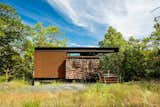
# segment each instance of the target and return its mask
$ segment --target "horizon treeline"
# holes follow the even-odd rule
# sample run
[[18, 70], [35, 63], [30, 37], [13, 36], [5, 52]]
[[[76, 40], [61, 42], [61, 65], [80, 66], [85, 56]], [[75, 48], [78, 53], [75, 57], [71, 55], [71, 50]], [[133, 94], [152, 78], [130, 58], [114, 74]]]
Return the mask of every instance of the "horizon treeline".
[[142, 40], [134, 38], [133, 36], [130, 36], [129, 40], [125, 40], [122, 34], [121, 33], [116, 31], [117, 30], [112, 27], [109, 27], [107, 32], [105, 35], [103, 40], [99, 42], [99, 46], [102, 47], [107, 47], [105, 46], [113, 47], [117, 47], [119, 48], [119, 52], [115, 54], [116, 53], [103, 55], [101, 57], [101, 70], [103, 70], [105, 72], [109, 72], [117, 74], [121, 79], [123, 81], [141, 80], [150, 79], [160, 79], [160, 22], [155, 22], [154, 29], [154, 30], [151, 35], [148, 36], [142, 39]]

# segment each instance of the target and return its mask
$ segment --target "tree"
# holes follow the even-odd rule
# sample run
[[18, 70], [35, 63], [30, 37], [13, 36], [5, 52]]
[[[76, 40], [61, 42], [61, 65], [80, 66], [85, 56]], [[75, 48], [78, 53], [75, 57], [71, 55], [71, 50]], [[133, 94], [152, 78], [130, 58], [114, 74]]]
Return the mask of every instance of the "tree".
[[9, 81], [12, 77], [12, 79], [17, 78], [29, 79], [32, 78], [33, 66], [33, 62], [34, 56], [33, 58], [34, 48], [37, 47], [65, 47], [66, 45], [66, 39], [63, 38], [62, 34], [57, 26], [49, 26], [45, 27], [40, 23], [35, 24], [35, 26], [31, 27], [27, 25], [23, 24], [15, 9], [9, 6], [4, 4], [0, 4], [0, 75], [4, 75], [5, 73], [6, 81]]
[[122, 66], [123, 57], [124, 57], [123, 53], [127, 43], [120, 32], [117, 32], [114, 28], [110, 27], [109, 27], [107, 32], [104, 37], [104, 40], [99, 42], [99, 46], [102, 47], [116, 47], [120, 49], [120, 52], [116, 54], [114, 52], [112, 55], [112, 53], [104, 55], [101, 56], [101, 61], [100, 65], [102, 70], [106, 71], [110, 70], [113, 73], [115, 73], [121, 76], [122, 69], [121, 65]]
[[124, 58], [122, 62], [122, 67], [123, 69], [122, 76], [124, 80], [125, 81], [138, 80], [142, 79], [146, 77], [145, 70], [145, 57], [143, 53], [142, 52], [142, 47], [141, 42], [137, 39], [135, 39], [132, 35], [129, 39], [128, 44], [128, 48], [126, 48], [124, 54]]
[[104, 40], [99, 42], [99, 46], [102, 47], [107, 47], [105, 46], [112, 47], [119, 47], [122, 52], [124, 49], [125, 44], [126, 46], [126, 42], [121, 33], [116, 31], [117, 30], [112, 27], [109, 27], [107, 32], [104, 37]]
[[41, 24], [43, 23], [38, 22], [40, 23], [35, 24], [35, 25], [32, 29], [33, 41], [35, 46], [38, 47], [65, 47], [66, 45], [66, 39], [65, 39], [61, 36], [62, 34], [59, 29], [58, 27], [54, 26], [49, 26], [45, 27]]
[[155, 21], [154, 30], [150, 36], [148, 38], [148, 44], [152, 44], [149, 46], [148, 52], [149, 50], [149, 53], [147, 57], [148, 61], [147, 59], [147, 64], [148, 66], [146, 68], [146, 72], [148, 73], [148, 77], [157, 78], [159, 79], [160, 77], [160, 71], [159, 73], [160, 67], [160, 53], [159, 55], [160, 49], [160, 19], [156, 19], [155, 17]]
[[153, 43], [153, 45], [157, 47], [158, 48], [160, 48], [160, 20], [157, 20], [154, 26], [154, 30], [151, 35], [150, 38]]
[[32, 76], [33, 68], [33, 62], [34, 56], [33, 58], [34, 48], [37, 47], [60, 47], [58, 46], [65, 47], [66, 45], [66, 39], [65, 39], [60, 35], [62, 35], [58, 27], [54, 26], [51, 26], [45, 27], [40, 23], [35, 24], [35, 26], [31, 27], [27, 25], [23, 24], [15, 9], [9, 6], [4, 4], [0, 4], [0, 75], [4, 75], [4, 73], [6, 77], [6, 81], [7, 81], [14, 78], [22, 78], [26, 80], [28, 78], [29, 80]]
[[18, 49], [15, 44], [23, 39], [24, 27], [24, 26], [19, 17], [15, 9], [9, 6], [4, 4], [0, 4], [0, 67], [1, 73], [5, 72], [6, 76], [6, 81], [8, 81], [10, 77], [12, 69], [13, 69], [16, 63], [20, 58], [20, 53], [18, 53]]
[[149, 38], [146, 38], [142, 41], [139, 40], [134, 38], [133, 36], [130, 37], [128, 41], [124, 40], [123, 36], [113, 28], [111, 27], [110, 26], [105, 36], [104, 40], [99, 43], [100, 47], [117, 47], [121, 50], [116, 54], [110, 54], [102, 55], [101, 62], [101, 69], [106, 71], [109, 70], [113, 73], [115, 73], [121, 77], [124, 81], [137, 80], [139, 80], [147, 77], [148, 76], [147, 69], [149, 65], [148, 64], [148, 58], [149, 60], [153, 57], [149, 57], [149, 56], [151, 52], [149, 51], [151, 51], [148, 46]]

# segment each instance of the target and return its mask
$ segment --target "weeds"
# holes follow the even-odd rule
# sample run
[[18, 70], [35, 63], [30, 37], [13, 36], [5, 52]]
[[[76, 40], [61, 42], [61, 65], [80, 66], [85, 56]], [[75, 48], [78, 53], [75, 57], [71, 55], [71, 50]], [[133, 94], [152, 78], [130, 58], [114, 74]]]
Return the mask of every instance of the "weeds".
[[40, 107], [40, 101], [36, 100], [31, 101], [33, 100], [29, 101], [25, 101], [23, 104], [23, 107]]
[[17, 87], [21, 87], [25, 86], [25, 88], [27, 84], [23, 83], [22, 84], [21, 86], [19, 82], [14, 82], [8, 83], [8, 88], [12, 88], [2, 93], [0, 93], [0, 107], [10, 107], [12, 104], [12, 107], [159, 107], [160, 105], [160, 86], [158, 82], [152, 82], [142, 81], [140, 82], [132, 82], [120, 84], [114, 84], [106, 85], [98, 83], [90, 85], [84, 90], [80, 91], [79, 90], [75, 91], [70, 90], [66, 91], [65, 90], [56, 92], [47, 92], [49, 91], [41, 92], [34, 92], [30, 91], [26, 92], [17, 92], [11, 91], [12, 90], [16, 89], [11, 87]]

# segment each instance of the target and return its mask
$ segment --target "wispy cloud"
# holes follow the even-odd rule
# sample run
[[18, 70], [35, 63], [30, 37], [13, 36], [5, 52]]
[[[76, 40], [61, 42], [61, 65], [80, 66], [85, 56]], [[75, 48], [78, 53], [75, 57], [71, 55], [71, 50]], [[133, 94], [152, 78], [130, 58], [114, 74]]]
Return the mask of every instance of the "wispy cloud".
[[[34, 11], [36, 10], [32, 11], [34, 12], [28, 11], [27, 10], [22, 8], [23, 7], [17, 7], [17, 8], [19, 11], [19, 13], [31, 19], [36, 21], [40, 21], [52, 24], [52, 25], [55, 24], [56, 24], [52, 19], [52, 17], [50, 15], [46, 14], [45, 15], [43, 11], [43, 15], [41, 11], [42, 10], [38, 10]], [[44, 17], [44, 15], [46, 16], [48, 17]]]
[[96, 45], [84, 45], [73, 42], [68, 42], [67, 46], [68, 45], [70, 47], [99, 47]]
[[[38, 22], [42, 22], [44, 24], [50, 25], [54, 26], [55, 25], [56, 26], [57, 25], [61, 30], [71, 32], [77, 33], [79, 32], [75, 30], [65, 26], [61, 25], [63, 22], [61, 22], [61, 24], [55, 22], [57, 21], [53, 20], [53, 16], [51, 14], [53, 13], [46, 13], [43, 11], [42, 11], [39, 9], [35, 10], [37, 9], [31, 9], [34, 11], [30, 12], [32, 11], [26, 11], [28, 10], [21, 8], [23, 7], [17, 7], [17, 9], [18, 9], [20, 14], [25, 16], [29, 18]], [[26, 20], [23, 20], [23, 24], [24, 23], [28, 25], [32, 26], [36, 23], [32, 23]]]
[[153, 30], [152, 28], [153, 26], [153, 17], [158, 14], [157, 13], [153, 15], [151, 12], [151, 10], [159, 6], [160, 6], [160, 1], [158, 0], [108, 0], [47, 0], [50, 5], [54, 8], [55, 8], [60, 12], [66, 16], [76, 25], [84, 28], [89, 30], [89, 31], [94, 33], [100, 31], [100, 27], [96, 27], [102, 25], [106, 27], [107, 30], [107, 26], [112, 26], [122, 33], [125, 37], [127, 39], [132, 35], [137, 36], [135, 37], [141, 38], [145, 36], [150, 34]]
[[67, 45], [70, 47], [80, 47], [82, 46], [78, 44], [73, 42], [69, 42]]

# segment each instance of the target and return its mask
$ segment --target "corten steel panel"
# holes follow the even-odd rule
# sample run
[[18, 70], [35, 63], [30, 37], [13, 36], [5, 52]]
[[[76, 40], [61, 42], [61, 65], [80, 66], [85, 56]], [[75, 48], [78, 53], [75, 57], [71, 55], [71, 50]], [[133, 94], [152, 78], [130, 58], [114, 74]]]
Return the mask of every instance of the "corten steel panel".
[[34, 61], [35, 59], [34, 64], [35, 62], [34, 67], [34, 78], [65, 78], [65, 64], [66, 56], [66, 52], [58, 52], [44, 51], [46, 52], [39, 51], [35, 51], [35, 56], [33, 57], [35, 57]]

